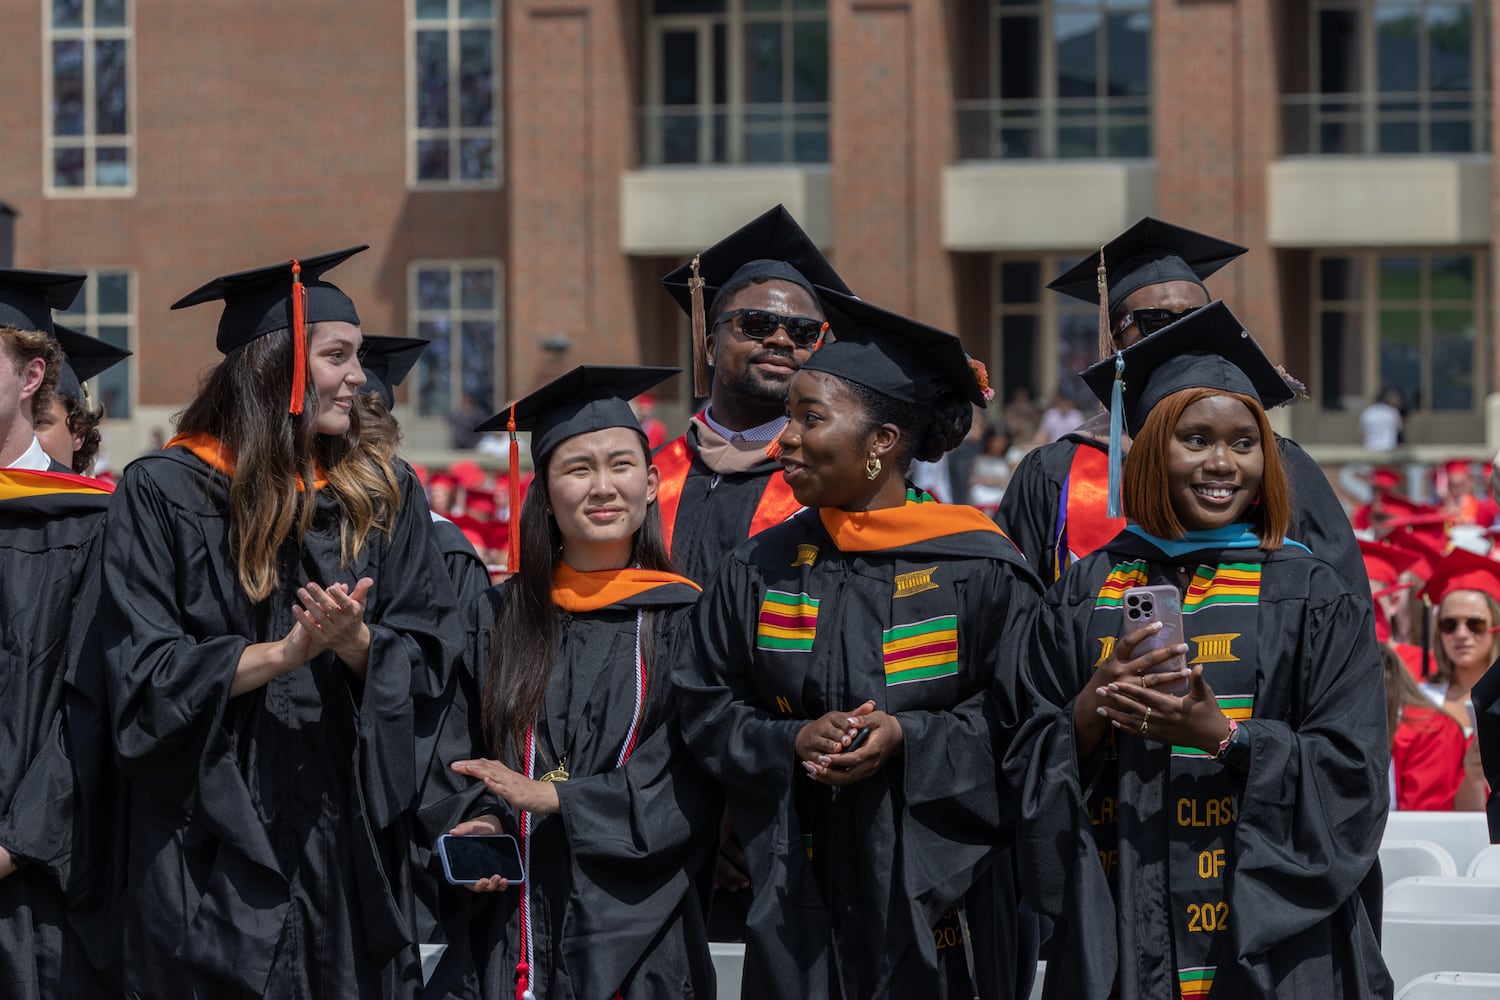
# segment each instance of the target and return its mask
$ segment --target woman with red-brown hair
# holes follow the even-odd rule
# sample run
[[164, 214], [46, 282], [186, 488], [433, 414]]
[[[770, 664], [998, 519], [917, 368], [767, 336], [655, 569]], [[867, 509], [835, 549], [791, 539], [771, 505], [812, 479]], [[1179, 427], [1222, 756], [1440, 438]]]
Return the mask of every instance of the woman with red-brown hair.
[[1376, 858], [1386, 808], [1389, 737], [1369, 595], [1351, 592], [1332, 567], [1287, 535], [1291, 507], [1288, 484], [1265, 412], [1293, 395], [1281, 375], [1222, 303], [1212, 304], [1084, 372], [1084, 379], [1110, 405], [1115, 432], [1134, 437], [1123, 472], [1125, 531], [1071, 568], [1046, 596], [1025, 674], [1033, 714], [1007, 757], [1007, 770], [1022, 790], [1019, 868], [1027, 897], [1056, 921], [1046, 995], [1077, 997], [1389, 997], [1392, 993], [1363, 893], [1380, 890]]

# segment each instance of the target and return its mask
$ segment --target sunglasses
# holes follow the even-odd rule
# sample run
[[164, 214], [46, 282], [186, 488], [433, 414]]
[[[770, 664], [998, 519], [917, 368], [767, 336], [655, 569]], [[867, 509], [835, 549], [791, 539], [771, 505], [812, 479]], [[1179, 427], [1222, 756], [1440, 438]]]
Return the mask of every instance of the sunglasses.
[[1114, 336], [1119, 337], [1132, 325], [1136, 325], [1144, 337], [1155, 333], [1197, 310], [1200, 307], [1193, 307], [1177, 312], [1164, 308], [1147, 307], [1136, 309], [1126, 313], [1117, 324]]
[[1439, 620], [1438, 624], [1440, 631], [1444, 634], [1454, 634], [1462, 624], [1470, 634], [1477, 635], [1483, 635], [1489, 632], [1490, 628], [1489, 622], [1480, 618], [1444, 618]]
[[763, 340], [773, 335], [779, 330], [784, 330], [794, 345], [800, 348], [811, 347], [821, 335], [826, 325], [824, 321], [808, 317], [785, 316], [765, 310], [753, 308], [741, 308], [728, 311], [719, 317], [715, 325], [738, 318], [738, 331], [753, 340]]

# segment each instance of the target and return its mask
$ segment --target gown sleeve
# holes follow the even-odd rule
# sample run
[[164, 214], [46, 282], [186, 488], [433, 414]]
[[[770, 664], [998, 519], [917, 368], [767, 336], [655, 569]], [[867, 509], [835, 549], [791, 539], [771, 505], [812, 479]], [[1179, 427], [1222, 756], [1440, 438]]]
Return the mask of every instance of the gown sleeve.
[[1396, 739], [1392, 747], [1392, 765], [1396, 778], [1396, 807], [1403, 810], [1445, 811], [1453, 809], [1455, 798], [1464, 778], [1463, 760], [1468, 744], [1459, 725], [1441, 711], [1417, 709], [1410, 720], [1404, 719], [1398, 727]]
[[1368, 576], [1347, 514], [1322, 470], [1300, 445], [1290, 439], [1278, 438], [1278, 444], [1292, 490], [1293, 508], [1289, 536], [1307, 546], [1318, 557], [1331, 564], [1347, 588], [1359, 593], [1367, 586]]
[[1016, 545], [1036, 572], [1045, 580], [1051, 581], [1054, 571], [1052, 556], [1060, 494], [1057, 484], [1050, 479], [1044, 457], [1047, 448], [1057, 446], [1042, 446], [1027, 453], [1017, 466], [997, 512], [996, 521]]

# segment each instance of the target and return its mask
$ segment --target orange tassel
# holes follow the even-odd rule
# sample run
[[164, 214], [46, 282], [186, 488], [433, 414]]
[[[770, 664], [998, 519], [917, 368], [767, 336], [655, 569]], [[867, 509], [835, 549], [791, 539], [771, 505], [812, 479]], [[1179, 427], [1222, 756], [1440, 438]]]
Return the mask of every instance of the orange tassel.
[[296, 259], [292, 259], [292, 289], [291, 304], [294, 351], [292, 382], [289, 411], [292, 415], [301, 415], [304, 410], [307, 373], [306, 290], [300, 279], [301, 265]]
[[519, 448], [515, 418], [515, 402], [510, 407], [507, 428], [509, 435], [509, 458], [508, 485], [510, 520], [507, 544], [507, 560], [506, 571], [513, 574], [518, 571], [519, 555], [520, 500], [520, 477]]
[[691, 310], [694, 396], [698, 398], [707, 398], [710, 392], [710, 377], [706, 343], [707, 330], [706, 313], [703, 297], [705, 282], [700, 273], [700, 255], [695, 255], [692, 262], [689, 283]]
[[1098, 334], [1099, 340], [1099, 355], [1101, 359], [1107, 358], [1115, 353], [1114, 338], [1109, 316], [1108, 291], [1104, 251], [1102, 246], [1099, 253], [1099, 262], [1096, 275], [1099, 304]]
[[822, 347], [827, 335], [830, 331], [831, 327], [829, 323], [825, 320], [820, 329], [818, 337], [809, 352], [814, 353]]
[[785, 424], [782, 429], [769, 443], [764, 450], [764, 453], [769, 460], [776, 461], [780, 459], [782, 452], [782, 447], [780, 441], [782, 435], [785, 429]]

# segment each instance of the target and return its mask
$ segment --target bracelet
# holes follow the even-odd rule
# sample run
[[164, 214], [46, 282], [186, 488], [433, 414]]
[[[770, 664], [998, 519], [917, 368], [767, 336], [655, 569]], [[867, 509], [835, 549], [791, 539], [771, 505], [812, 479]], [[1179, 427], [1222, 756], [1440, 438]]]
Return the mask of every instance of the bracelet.
[[1219, 744], [1215, 759], [1222, 763], [1226, 752], [1233, 741], [1238, 728], [1237, 722], [1232, 718], [1228, 719], [1229, 727], [1227, 735]]

